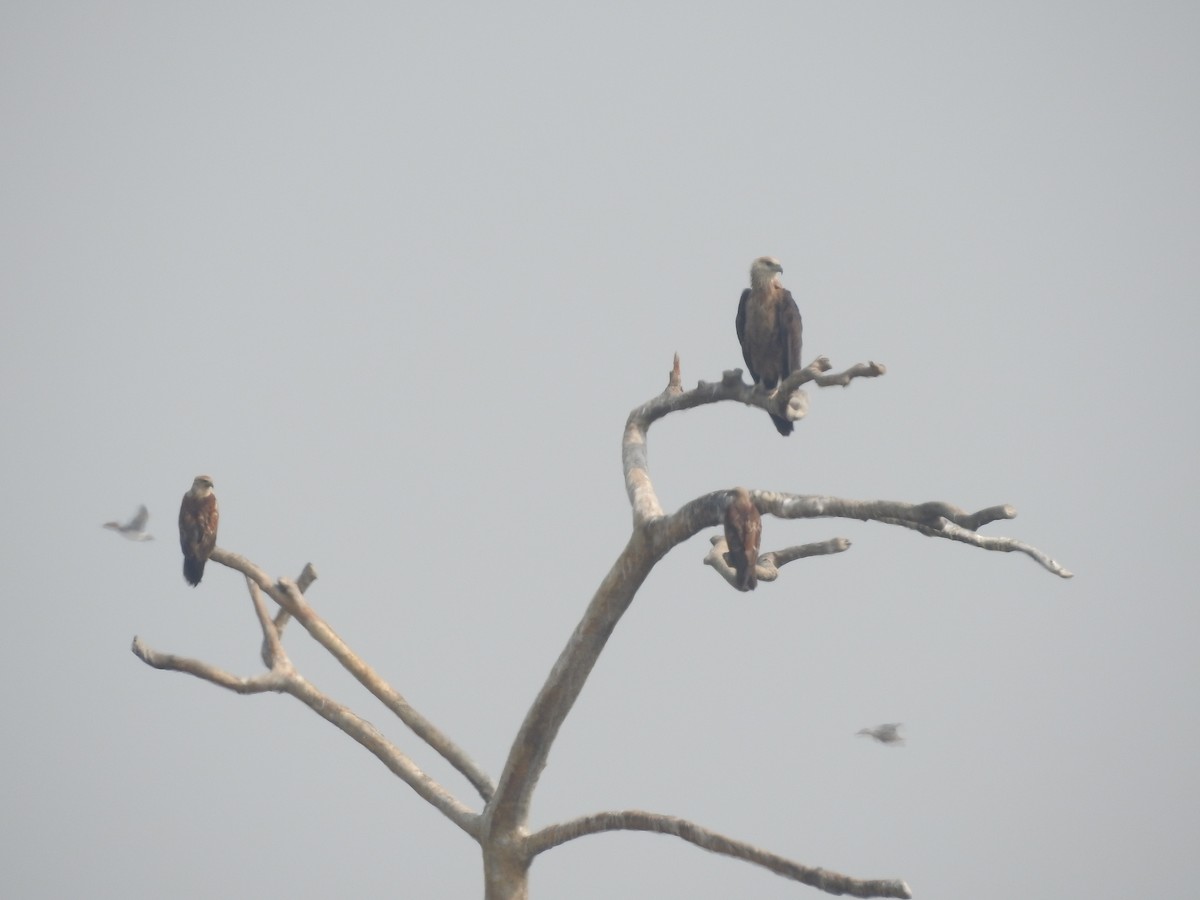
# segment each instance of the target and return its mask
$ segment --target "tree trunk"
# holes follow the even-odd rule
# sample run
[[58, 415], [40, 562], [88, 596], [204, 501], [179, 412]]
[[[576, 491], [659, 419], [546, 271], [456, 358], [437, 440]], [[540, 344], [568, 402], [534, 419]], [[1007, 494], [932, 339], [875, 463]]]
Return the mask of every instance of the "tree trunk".
[[529, 900], [528, 879], [531, 860], [520, 852], [516, 852], [508, 841], [484, 840], [483, 846], [485, 889], [485, 900]]

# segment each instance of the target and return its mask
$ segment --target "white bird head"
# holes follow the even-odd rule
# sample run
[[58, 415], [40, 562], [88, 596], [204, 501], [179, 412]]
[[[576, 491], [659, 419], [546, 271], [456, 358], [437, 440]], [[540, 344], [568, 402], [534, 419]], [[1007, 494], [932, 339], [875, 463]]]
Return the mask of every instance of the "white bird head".
[[779, 260], [770, 256], [762, 256], [753, 261], [750, 270], [751, 282], [753, 286], [766, 285], [777, 279], [783, 270]]

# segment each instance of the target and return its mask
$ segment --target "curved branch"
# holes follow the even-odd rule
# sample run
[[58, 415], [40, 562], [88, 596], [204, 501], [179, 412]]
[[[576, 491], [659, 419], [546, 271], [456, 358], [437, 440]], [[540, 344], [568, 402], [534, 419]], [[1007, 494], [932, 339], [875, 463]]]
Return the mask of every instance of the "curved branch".
[[939, 526], [915, 526], [915, 529], [930, 536], [936, 536], [958, 541], [990, 551], [1003, 552], [1019, 552], [1025, 554], [1051, 572], [1065, 579], [1072, 578], [1074, 573], [1068, 570], [1057, 561], [1041, 550], [1014, 538], [980, 535], [953, 522], [942, 520]]
[[678, 358], [676, 353], [668, 385], [661, 394], [631, 411], [627, 419], [622, 445], [622, 454], [627, 493], [633, 510], [635, 524], [649, 522], [664, 515], [649, 477], [646, 449], [646, 433], [654, 422], [670, 413], [728, 400], [734, 400], [792, 420], [803, 418], [807, 410], [807, 395], [797, 389], [809, 381], [820, 387], [835, 385], [845, 386], [858, 377], [875, 377], [886, 373], [886, 366], [872, 362], [857, 364], [841, 373], [823, 374], [831, 367], [828, 359], [820, 356], [806, 367], [788, 377], [774, 392], [767, 393], [760, 386], [744, 383], [741, 368], [725, 371], [720, 383], [699, 382], [692, 391], [683, 391]]
[[832, 894], [859, 897], [911, 898], [912, 893], [903, 880], [869, 880], [857, 879], [820, 868], [812, 868], [711, 831], [684, 819], [636, 810], [626, 810], [591, 814], [565, 823], [549, 826], [531, 835], [527, 845], [532, 856], [579, 837], [611, 831], [641, 831], [674, 836], [708, 851], [759, 865], [777, 874]]
[[[821, 542], [803, 544], [760, 554], [756, 563], [756, 574], [759, 582], [768, 582], [776, 580], [779, 576], [779, 568], [798, 559], [844, 552], [852, 545], [846, 538], [837, 537]], [[725, 554], [728, 550], [726, 539], [722, 534], [710, 537], [711, 547], [702, 564], [710, 566], [728, 582], [737, 589], [737, 573], [725, 560]]]
[[495, 791], [490, 778], [468, 755], [427, 719], [412, 707], [404, 697], [357, 655], [307, 603], [297, 583], [285, 578], [274, 584], [261, 569], [244, 557], [217, 547], [210, 556], [211, 560], [241, 572], [292, 616], [348, 671], [422, 740], [443, 757], [468, 780], [486, 802]]
[[267, 692], [286, 692], [286, 676], [279, 671], [273, 670], [248, 678], [234, 675], [208, 663], [195, 659], [157, 651], [145, 644], [139, 636], [134, 636], [131, 649], [135, 656], [154, 668], [166, 671], [176, 671], [194, 676], [240, 694], [253, 694]]

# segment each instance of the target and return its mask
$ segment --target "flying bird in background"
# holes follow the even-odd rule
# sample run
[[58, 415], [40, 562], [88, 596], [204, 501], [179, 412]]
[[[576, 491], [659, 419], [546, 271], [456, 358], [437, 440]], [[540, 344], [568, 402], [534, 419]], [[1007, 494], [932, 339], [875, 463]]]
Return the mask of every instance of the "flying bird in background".
[[885, 723], [872, 728], [865, 728], [858, 731], [856, 735], [872, 737], [877, 741], [886, 745], [904, 745], [904, 738], [898, 733], [903, 723]]
[[191, 489], [183, 496], [179, 516], [180, 543], [184, 559], [183, 572], [185, 578], [193, 587], [200, 583], [206, 563], [215, 546], [219, 516], [218, 508], [211, 477], [207, 475], [195, 476]]
[[124, 524], [113, 521], [104, 523], [102, 527], [117, 532], [127, 539], [135, 541], [146, 541], [153, 540], [153, 536], [149, 534], [144, 530], [148, 520], [148, 511], [146, 505], [141, 505], [138, 511], [130, 521]]
[[761, 517], [746, 488], [738, 487], [731, 491], [724, 515], [724, 528], [728, 551], [725, 555], [725, 562], [736, 571], [736, 587], [742, 591], [754, 590], [757, 584], [756, 565], [759, 554], [761, 531]]
[[[802, 338], [802, 320], [797, 306], [790, 292], [783, 287], [779, 277], [783, 268], [777, 259], [765, 255], [754, 260], [750, 268], [751, 286], [742, 292], [736, 319], [736, 330], [745, 361], [753, 381], [772, 391], [793, 372], [799, 370]], [[773, 424], [782, 436], [789, 436], [795, 425], [788, 419], [772, 415]]]

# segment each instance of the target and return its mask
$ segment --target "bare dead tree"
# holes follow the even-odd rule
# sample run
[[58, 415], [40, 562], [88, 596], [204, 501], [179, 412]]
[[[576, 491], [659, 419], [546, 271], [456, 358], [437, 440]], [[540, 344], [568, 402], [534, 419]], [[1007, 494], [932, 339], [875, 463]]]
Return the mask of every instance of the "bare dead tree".
[[[530, 833], [527, 827], [532, 795], [556, 737], [614, 629], [653, 567], [672, 549], [707, 528], [720, 525], [729, 490], [722, 489], [694, 498], [669, 515], [661, 508], [647, 468], [647, 433], [652, 423], [671, 413], [721, 401], [737, 401], [798, 421], [809, 407], [802, 385], [845, 386], [857, 378], [883, 375], [884, 366], [867, 362], [833, 375], [824, 356], [792, 375], [772, 394], [744, 382], [739, 368], [724, 373], [722, 380], [683, 391], [677, 355], [665, 391], [630, 412], [623, 437], [624, 476], [633, 514], [632, 535], [597, 590], [526, 715], [496, 783], [350, 648], [307, 602], [304, 594], [317, 575], [309, 564], [297, 579], [272, 579], [252, 561], [217, 547], [210, 559], [244, 574], [263, 638], [262, 657], [266, 671], [251, 677], [236, 676], [203, 661], [157, 652], [135, 636], [132, 650], [142, 661], [158, 669], [184, 672], [242, 694], [272, 691], [295, 697], [362, 745], [425, 800], [480, 844], [483, 852], [485, 900], [527, 900], [529, 869], [537, 855], [574, 839], [608, 831], [643, 831], [674, 836], [712, 852], [746, 861], [834, 895], [911, 898], [909, 886], [901, 879], [861, 879], [802, 864], [673, 816], [639, 810], [595, 812]], [[981, 526], [1017, 515], [1011, 506], [997, 506], [970, 513], [944, 502], [909, 503], [752, 491], [750, 496], [760, 513], [788, 519], [833, 517], [877, 521], [991, 550], [1024, 553], [1054, 574], [1067, 579], [1072, 574], [1042, 551], [1011, 538], [980, 535]], [[295, 670], [282, 644], [283, 629], [292, 618], [418, 737], [436, 751], [468, 781], [482, 801], [482, 809], [473, 808], [419, 769], [410, 758], [363, 718], [317, 689]], [[779, 579], [782, 566], [810, 556], [844, 552], [851, 545], [842, 537], [764, 552], [757, 561], [757, 578], [765, 583]], [[713, 546], [704, 561], [733, 585], [735, 573], [724, 560], [725, 537], [712, 537]], [[279, 607], [273, 617], [264, 595]]]

